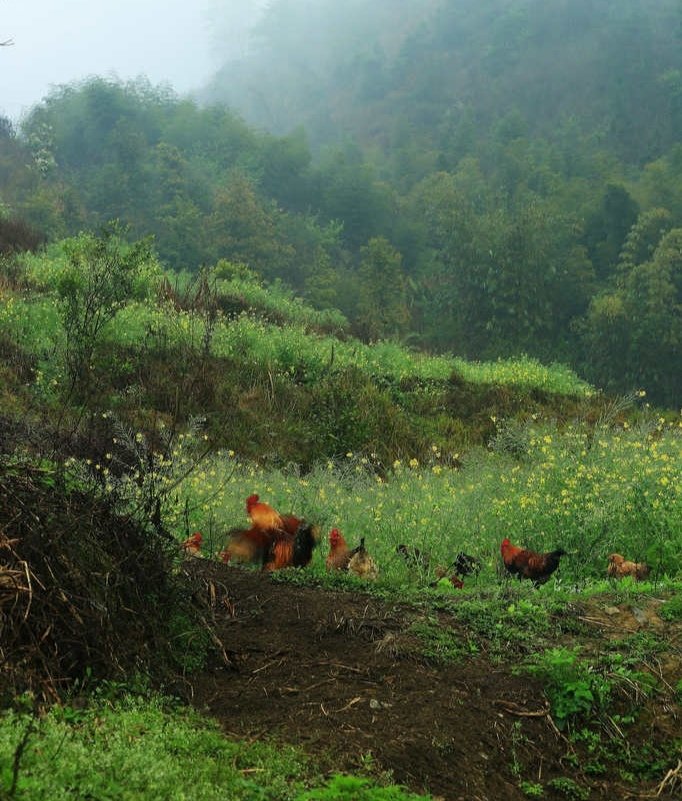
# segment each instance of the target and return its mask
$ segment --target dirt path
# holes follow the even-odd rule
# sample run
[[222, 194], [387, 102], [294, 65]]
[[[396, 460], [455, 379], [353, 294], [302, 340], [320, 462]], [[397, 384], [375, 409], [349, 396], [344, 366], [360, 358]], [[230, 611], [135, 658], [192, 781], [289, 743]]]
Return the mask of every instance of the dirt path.
[[[541, 687], [526, 676], [512, 676], [508, 667], [492, 666], [476, 656], [445, 666], [425, 659], [409, 626], [420, 622], [420, 611], [382, 602], [363, 594], [333, 592], [275, 582], [267, 575], [198, 560], [188, 568], [215, 597], [218, 607], [218, 633], [235, 661], [236, 669], [216, 668], [194, 679], [194, 704], [218, 719], [227, 733], [243, 738], [273, 737], [302, 747], [331, 770], [353, 772], [370, 760], [375, 769], [388, 772], [392, 780], [419, 792], [429, 792], [448, 801], [514, 801], [527, 798], [519, 788], [519, 779], [545, 783], [556, 776], [578, 779], [574, 769], [560, 763], [567, 747], [548, 717]], [[593, 784], [591, 798], [625, 798], [618, 789]], [[566, 798], [546, 788], [543, 798]]]

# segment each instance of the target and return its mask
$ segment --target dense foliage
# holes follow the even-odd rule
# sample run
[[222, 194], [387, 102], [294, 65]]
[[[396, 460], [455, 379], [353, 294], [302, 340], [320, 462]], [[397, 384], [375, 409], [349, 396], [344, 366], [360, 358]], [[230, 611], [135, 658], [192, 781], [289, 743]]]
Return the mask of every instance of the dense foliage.
[[129, 246], [116, 228], [100, 237], [85, 234], [53, 244], [43, 254], [19, 256], [0, 273], [0, 345], [9, 361], [5, 372], [12, 405], [21, 393], [26, 408], [47, 404], [52, 410], [82, 404], [95, 416], [114, 410], [130, 425], [168, 414], [183, 427], [199, 415], [216, 443], [257, 459], [292, 461], [307, 467], [319, 459], [346, 453], [350, 449], [377, 453], [389, 463], [406, 455], [422, 457], [435, 441], [455, 451], [485, 441], [493, 431], [492, 415], [528, 415], [540, 409], [565, 419], [599, 403], [592, 387], [563, 365], [546, 366], [529, 357], [476, 363], [445, 355], [431, 356], [389, 341], [366, 343], [347, 334], [347, 321], [338, 312], [320, 311], [292, 298], [279, 283], [268, 287], [243, 267], [223, 261], [196, 276], [165, 274], [144, 240]]
[[0, 127], [0, 170], [4, 216], [56, 237], [96, 227], [118, 217], [131, 225], [136, 239], [152, 234], [164, 264], [193, 271], [222, 259], [243, 263], [269, 281], [279, 279], [321, 309], [339, 309], [364, 339], [400, 337], [420, 346], [479, 360], [527, 354], [545, 361], [565, 361], [600, 386], [620, 392], [644, 387], [656, 402], [675, 407], [680, 401], [682, 262], [679, 243], [682, 224], [682, 12], [676, 0], [583, 0], [548, 4], [532, 0], [445, 3], [441, 0], [405, 1], [396, 15], [394, 0], [344, 5], [318, 0], [313, 12], [303, 0], [277, 0], [266, 7], [251, 48], [239, 64], [229, 63], [202, 96], [207, 103], [229, 102], [250, 124], [222, 105], [202, 105], [141, 82], [126, 84], [97, 78], [56, 89], [14, 129], [7, 123]]

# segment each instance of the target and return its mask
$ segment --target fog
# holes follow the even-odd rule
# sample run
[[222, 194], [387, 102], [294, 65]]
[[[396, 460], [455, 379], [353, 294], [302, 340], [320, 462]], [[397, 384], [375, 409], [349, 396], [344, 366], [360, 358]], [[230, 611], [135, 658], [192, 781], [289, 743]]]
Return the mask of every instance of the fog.
[[14, 119], [18, 118], [47, 94], [51, 86], [77, 81], [92, 75], [130, 79], [144, 75], [153, 83], [168, 83], [181, 95], [200, 88], [227, 57], [237, 57], [248, 48], [248, 31], [262, 4], [261, 0], [93, 0], [0, 0], [0, 41], [13, 40], [13, 46], [0, 48], [0, 112]]

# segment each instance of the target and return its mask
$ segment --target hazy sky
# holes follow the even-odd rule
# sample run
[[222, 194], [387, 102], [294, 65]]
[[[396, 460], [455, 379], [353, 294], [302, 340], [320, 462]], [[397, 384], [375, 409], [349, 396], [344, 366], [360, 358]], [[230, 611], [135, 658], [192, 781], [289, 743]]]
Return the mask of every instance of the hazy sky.
[[14, 46], [0, 48], [0, 112], [15, 119], [43, 97], [52, 85], [71, 82], [94, 74], [129, 79], [144, 73], [152, 83], [168, 82], [181, 94], [198, 87], [208, 79], [220, 63], [215, 50], [215, 32], [209, 20], [215, 19], [216, 7], [238, 14], [239, 5], [250, 6], [254, 0], [0, 0], [0, 40], [13, 39]]

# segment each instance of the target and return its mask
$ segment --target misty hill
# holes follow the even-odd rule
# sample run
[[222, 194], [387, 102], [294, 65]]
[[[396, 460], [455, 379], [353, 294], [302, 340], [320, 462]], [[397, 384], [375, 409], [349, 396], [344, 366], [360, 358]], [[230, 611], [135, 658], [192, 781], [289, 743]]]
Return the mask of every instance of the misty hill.
[[52, 241], [120, 219], [135, 239], [151, 235], [165, 268], [193, 273], [227, 259], [306, 300], [314, 309], [346, 318], [346, 331], [365, 343], [389, 340], [472, 360], [527, 357], [566, 364], [599, 388], [620, 394], [645, 389], [652, 402], [678, 409], [682, 392], [682, 372], [668, 368], [682, 361], [682, 139], [682, 8], [673, 0], [534, 3], [529, 0], [445, 3], [440, 0], [363, 4], [282, 0], [267, 4], [246, 57], [225, 67], [206, 94], [209, 104], [177, 97], [165, 87], [96, 78], [56, 89], [23, 119], [18, 131], [0, 120], [0, 251], [11, 250], [23, 223]]
[[315, 147], [351, 137], [386, 154], [405, 147], [407, 139], [452, 165], [493, 133], [560, 139], [564, 136], [580, 137], [630, 163], [642, 163], [662, 155], [676, 141], [682, 122], [682, 11], [678, 0], [460, 0], [455, 2], [440, 0], [349, 0], [342, 5], [332, 0], [274, 0], [254, 31], [251, 51], [239, 61], [227, 63], [205, 92], [208, 99], [224, 101], [239, 110], [249, 122], [281, 134], [303, 124]]

